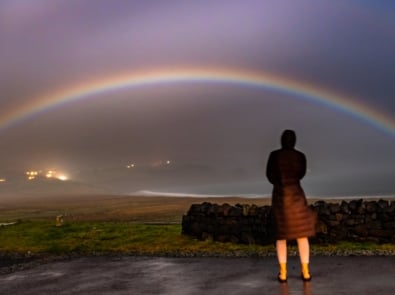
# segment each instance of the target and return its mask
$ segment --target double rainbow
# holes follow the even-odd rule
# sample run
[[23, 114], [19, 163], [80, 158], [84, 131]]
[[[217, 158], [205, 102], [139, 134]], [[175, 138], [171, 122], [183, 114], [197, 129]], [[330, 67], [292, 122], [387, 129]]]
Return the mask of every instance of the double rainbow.
[[239, 70], [220, 69], [216, 68], [212, 69], [184, 69], [141, 72], [110, 77], [105, 79], [74, 86], [33, 99], [11, 112], [0, 120], [0, 131], [51, 110], [64, 104], [86, 99], [93, 98], [97, 95], [109, 92], [163, 84], [190, 83], [207, 83], [234, 84], [249, 87], [258, 87], [286, 94], [296, 99], [300, 99], [323, 105], [350, 115], [367, 123], [395, 137], [395, 120], [369, 106], [349, 97], [324, 90], [305, 83], [294, 81], [281, 77], [271, 75], [266, 73], [250, 72]]

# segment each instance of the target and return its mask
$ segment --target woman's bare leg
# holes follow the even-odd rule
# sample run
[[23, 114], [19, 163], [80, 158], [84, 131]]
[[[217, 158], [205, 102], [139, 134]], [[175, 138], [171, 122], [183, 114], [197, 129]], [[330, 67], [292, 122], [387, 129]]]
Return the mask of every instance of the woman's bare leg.
[[276, 248], [278, 261], [280, 268], [278, 278], [280, 282], [285, 282], [287, 278], [287, 270], [286, 266], [287, 260], [287, 241], [285, 240], [277, 240], [276, 243]]
[[301, 263], [309, 263], [309, 251], [310, 253], [309, 247], [309, 243], [308, 238], [304, 237], [305, 238], [301, 238], [297, 239], [297, 241], [299, 253]]
[[309, 254], [310, 250], [309, 249], [309, 242], [307, 237], [303, 237], [305, 238], [301, 238], [297, 239], [298, 248], [299, 252], [300, 259], [302, 271], [302, 276], [303, 280], [310, 280], [311, 276], [309, 270]]

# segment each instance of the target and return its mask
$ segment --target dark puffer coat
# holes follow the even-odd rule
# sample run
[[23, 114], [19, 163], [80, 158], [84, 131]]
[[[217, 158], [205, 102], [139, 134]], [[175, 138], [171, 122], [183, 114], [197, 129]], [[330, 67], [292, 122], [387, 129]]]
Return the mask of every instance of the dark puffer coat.
[[306, 172], [306, 158], [304, 154], [294, 149], [296, 140], [296, 136], [294, 132], [290, 130], [285, 130], [281, 138], [282, 148], [271, 153], [268, 160], [266, 174], [269, 181], [273, 184], [272, 201], [272, 208], [276, 226], [276, 240], [291, 240], [299, 238], [315, 236], [315, 231], [316, 214], [308, 207], [304, 192], [299, 182], [304, 176]]

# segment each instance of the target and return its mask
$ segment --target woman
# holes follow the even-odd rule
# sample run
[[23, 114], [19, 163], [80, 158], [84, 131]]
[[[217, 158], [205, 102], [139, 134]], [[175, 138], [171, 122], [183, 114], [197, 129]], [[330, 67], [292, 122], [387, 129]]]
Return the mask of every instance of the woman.
[[297, 240], [301, 264], [302, 280], [307, 281], [311, 280], [309, 269], [309, 244], [308, 237], [315, 235], [315, 215], [312, 210], [308, 207], [305, 195], [300, 183], [306, 172], [306, 158], [304, 154], [294, 148], [296, 141], [296, 136], [294, 131], [290, 130], [285, 130], [281, 137], [281, 142], [282, 148], [271, 152], [267, 164], [266, 175], [269, 181], [273, 184], [272, 201], [272, 207], [276, 228], [276, 246], [277, 256], [280, 267], [280, 271], [277, 278], [281, 282], [287, 282], [287, 240]]

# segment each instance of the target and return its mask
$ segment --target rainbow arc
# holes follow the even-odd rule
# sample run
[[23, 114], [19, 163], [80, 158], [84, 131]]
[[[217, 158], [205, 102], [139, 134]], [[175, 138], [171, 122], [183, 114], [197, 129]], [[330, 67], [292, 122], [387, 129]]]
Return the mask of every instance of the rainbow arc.
[[211, 83], [234, 84], [249, 87], [258, 87], [271, 90], [289, 95], [295, 98], [317, 103], [352, 116], [365, 122], [395, 137], [395, 120], [371, 107], [351, 97], [335, 93], [309, 84], [259, 72], [251, 72], [235, 69], [220, 69], [216, 68], [206, 69], [178, 69], [131, 73], [119, 75], [79, 85], [75, 85], [59, 91], [50, 93], [36, 98], [14, 110], [0, 120], [0, 130], [4, 130], [14, 125], [37, 116], [41, 113], [49, 111], [64, 104], [87, 99], [92, 99], [97, 95], [109, 92], [142, 87], [151, 87], [162, 84], [189, 83]]

